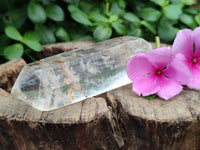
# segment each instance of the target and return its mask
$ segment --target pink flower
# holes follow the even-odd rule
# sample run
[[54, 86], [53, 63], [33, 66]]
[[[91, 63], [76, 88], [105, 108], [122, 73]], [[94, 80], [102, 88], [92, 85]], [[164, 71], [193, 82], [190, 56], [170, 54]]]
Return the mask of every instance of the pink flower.
[[191, 75], [189, 71], [186, 66], [182, 63], [175, 57], [173, 51], [166, 47], [162, 47], [151, 51], [146, 53], [147, 54], [141, 53], [140, 53], [135, 56], [128, 61], [127, 68], [127, 74], [129, 78], [133, 81], [133, 91], [138, 95], [147, 96], [153, 94], [157, 94], [158, 96], [167, 100], [174, 96], [182, 91], [182, 84], [184, 85], [189, 83]]
[[177, 55], [178, 58], [187, 66], [190, 71], [192, 75], [193, 79], [187, 86], [192, 89], [200, 89], [200, 27], [199, 27], [192, 31], [189, 29], [185, 29], [178, 32], [173, 44], [172, 49]]

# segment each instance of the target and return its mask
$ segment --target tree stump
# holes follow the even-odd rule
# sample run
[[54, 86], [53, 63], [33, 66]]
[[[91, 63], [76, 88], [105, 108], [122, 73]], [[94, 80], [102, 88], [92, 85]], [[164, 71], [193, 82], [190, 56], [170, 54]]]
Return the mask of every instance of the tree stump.
[[42, 52], [36, 53], [35, 54], [38, 59], [40, 59], [54, 55], [64, 52], [66, 52], [74, 49], [81, 48], [88, 46], [94, 43], [94, 41], [74, 41], [70, 42], [66, 42], [54, 44], [44, 45], [42, 48]]
[[79, 149], [83, 150], [94, 149], [105, 149], [116, 150], [120, 147], [124, 146], [124, 142], [122, 137], [118, 131], [120, 129], [118, 125], [112, 118], [112, 110], [107, 104], [106, 100], [100, 97], [87, 99], [87, 100], [68, 106], [62, 108], [54, 111], [46, 112], [42, 112], [37, 110], [26, 104], [20, 100], [14, 98], [9, 94], [1, 90], [0, 93], [0, 147], [1, 150], [46, 150], [74, 150]]
[[179, 95], [168, 101], [163, 100], [159, 98], [150, 101], [133, 93], [131, 85], [127, 85], [92, 98], [52, 111], [46, 112], [42, 112], [33, 108], [22, 101], [14, 97], [0, 88], [0, 150], [200, 150], [200, 94], [198, 91], [190, 90], [185, 88]]
[[20, 59], [15, 59], [6, 63], [2, 65], [0, 65], [0, 88], [2, 88], [9, 92], [10, 92], [11, 89], [21, 70], [26, 64], [26, 63], [23, 59], [19, 58]]
[[119, 119], [121, 120], [124, 133], [125, 133], [127, 141], [128, 148], [135, 150], [200, 150], [200, 93], [197, 91], [185, 89], [178, 95], [168, 101], [163, 100], [159, 98], [152, 100], [148, 100], [133, 93], [131, 85], [129, 85], [117, 89], [112, 91], [108, 93], [108, 98], [112, 107], [116, 102], [118, 105]]

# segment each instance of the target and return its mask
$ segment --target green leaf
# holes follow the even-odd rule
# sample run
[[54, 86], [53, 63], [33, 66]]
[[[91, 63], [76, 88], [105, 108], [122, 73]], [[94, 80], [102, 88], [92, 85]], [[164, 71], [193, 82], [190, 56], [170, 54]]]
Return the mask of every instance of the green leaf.
[[100, 2], [98, 2], [92, 5], [94, 6], [91, 8], [92, 13], [93, 12], [94, 12], [102, 14], [102, 13], [108, 16], [110, 15], [110, 12], [105, 8], [111, 5], [106, 6], [108, 5], [106, 4], [105, 4], [99, 1]]
[[116, 21], [112, 23], [112, 25], [116, 32], [121, 35], [125, 35], [126, 33], [126, 27], [122, 24], [119, 22]]
[[67, 6], [69, 7], [68, 8], [69, 12], [73, 13], [71, 12], [75, 11], [82, 11], [76, 6], [71, 4]]
[[41, 25], [40, 26], [36, 26], [36, 31], [39, 35], [40, 37], [40, 41], [42, 44], [46, 44], [55, 43], [56, 42], [56, 38], [55, 38], [53, 30], [52, 30], [49, 28], [45, 26]]
[[158, 29], [158, 33], [160, 38], [165, 41], [167, 42], [171, 41], [175, 38], [176, 34], [176, 30], [175, 29], [172, 25], [168, 23], [167, 18], [165, 21], [164, 17], [160, 22]]
[[109, 22], [111, 23], [119, 19], [118, 16], [114, 15], [110, 15], [109, 18]]
[[16, 58], [20, 58], [23, 54], [24, 49], [22, 44], [16, 43], [18, 44], [14, 44], [5, 48], [4, 51], [4, 57], [9, 60]]
[[178, 3], [171, 3], [175, 5], [176, 5], [182, 9], [186, 6], [182, 3], [180, 2], [176, 2]]
[[171, 4], [169, 5], [168, 5], [165, 7], [163, 9], [164, 14], [168, 19], [177, 20], [182, 13], [182, 10], [180, 6], [175, 4]]
[[139, 24], [140, 20], [135, 14], [128, 12], [126, 12], [122, 14], [123, 18], [131, 22], [137, 26]]
[[186, 14], [182, 14], [180, 17], [180, 21], [191, 28], [192, 29], [193, 29], [197, 26], [193, 18], [193, 16]]
[[3, 16], [3, 21], [6, 26], [9, 25], [13, 26], [18, 29], [22, 27], [25, 22], [27, 18], [27, 16], [26, 9], [22, 8], [20, 9], [12, 9], [6, 12]]
[[192, 9], [186, 8], [185, 10], [184, 8], [184, 12], [192, 15], [196, 15], [198, 12], [198, 10], [196, 9]]
[[153, 95], [151, 95], [143, 97], [149, 100], [152, 100], [156, 98], [158, 96], [155, 94], [151, 94]]
[[112, 34], [112, 30], [109, 26], [105, 25], [101, 25], [101, 26], [96, 27], [95, 31], [94, 29], [93, 36], [94, 38], [97, 42], [109, 39]]
[[124, 10], [120, 8], [117, 2], [113, 2], [110, 9], [110, 13], [118, 16], [122, 14], [124, 11]]
[[47, 17], [54, 21], [63, 21], [65, 16], [64, 13], [63, 9], [58, 5], [54, 4], [49, 4], [45, 6], [45, 10]]
[[33, 31], [29, 31], [25, 33], [23, 37], [23, 40], [27, 40], [40, 41], [40, 36], [38, 35], [39, 34]]
[[157, 10], [153, 8], [149, 7], [150, 8], [145, 8], [140, 11], [140, 14], [141, 16], [144, 20], [154, 22], [158, 20], [159, 19], [161, 15], [160, 11]]
[[118, 5], [121, 9], [125, 9], [126, 5], [126, 2], [123, 0], [118, 0]]
[[39, 52], [43, 49], [42, 48], [41, 44], [37, 41], [28, 40], [24, 40], [23, 43], [31, 49], [37, 52]]
[[57, 29], [55, 33], [56, 37], [62, 41], [69, 41], [69, 39], [70, 41], [69, 36], [65, 29], [60, 27], [60, 28]]
[[74, 41], [79, 41], [90, 40], [94, 40], [92, 36], [85, 34], [77, 32], [72, 32], [70, 35], [70, 36], [73, 42]]
[[10, 38], [18, 41], [22, 41], [23, 37], [22, 36], [16, 28], [12, 26], [7, 26], [4, 31], [5, 31], [5, 34]]
[[195, 18], [196, 23], [200, 26], [200, 14], [198, 15], [196, 15]]
[[46, 14], [44, 8], [40, 5], [41, 4], [35, 1], [31, 1], [28, 5], [28, 16], [31, 21], [36, 24], [42, 23], [41, 24], [45, 22], [46, 20]]
[[96, 22], [108, 22], [109, 21], [108, 18], [107, 19], [104, 15], [94, 12], [92, 12], [89, 14], [89, 18], [92, 20]]
[[181, 2], [185, 5], [193, 5], [197, 3], [197, 1], [195, 0], [181, 0]]
[[78, 4], [79, 0], [63, 0], [64, 2], [68, 3], [72, 4], [70, 3], [74, 4]]
[[86, 13], [88, 14], [91, 10], [94, 5], [95, 4], [88, 1], [81, 1], [80, 0], [79, 5], [81, 9], [82, 10]]
[[166, 6], [169, 2], [168, 0], [149, 0], [152, 2], [162, 7]]
[[133, 28], [132, 31], [131, 29], [129, 33], [128, 31], [128, 34], [129, 36], [142, 37], [142, 30], [139, 28]]
[[156, 30], [155, 29], [151, 24], [146, 21], [142, 20], [144, 21], [141, 21], [141, 25], [145, 26], [148, 30], [154, 34], [156, 34]]
[[73, 11], [71, 14], [71, 16], [75, 21], [84, 25], [88, 25], [91, 26], [92, 24], [85, 13], [81, 11]]

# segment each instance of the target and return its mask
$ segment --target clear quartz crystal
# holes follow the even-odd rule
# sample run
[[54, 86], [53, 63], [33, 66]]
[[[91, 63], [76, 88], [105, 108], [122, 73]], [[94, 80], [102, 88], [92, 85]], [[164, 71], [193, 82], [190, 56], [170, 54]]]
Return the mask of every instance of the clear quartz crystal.
[[80, 49], [76, 49], [72, 51], [63, 53], [50, 57], [40, 60], [40, 61], [29, 64], [26, 65], [21, 72], [14, 85], [11, 92], [14, 96], [20, 99], [34, 107], [42, 111], [47, 111], [55, 109], [84, 100], [85, 99], [105, 92], [119, 87], [127, 84], [131, 83], [126, 74], [126, 67], [128, 59], [140, 52], [145, 52], [152, 49], [151, 44], [140, 38], [132, 37], [128, 36], [124, 36], [101, 42], [97, 43], [85, 48]]

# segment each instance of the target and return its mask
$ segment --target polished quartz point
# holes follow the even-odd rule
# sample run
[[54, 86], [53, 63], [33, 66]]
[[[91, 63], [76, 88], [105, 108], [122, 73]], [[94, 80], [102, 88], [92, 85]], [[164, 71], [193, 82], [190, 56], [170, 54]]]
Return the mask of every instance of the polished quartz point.
[[81, 101], [85, 99], [105, 92], [119, 87], [127, 84], [131, 83], [126, 74], [126, 65], [129, 58], [135, 55], [140, 52], [145, 52], [152, 49], [151, 44], [140, 38], [132, 37], [128, 36], [124, 36], [97, 43], [85, 48], [72, 50], [73, 51], [66, 52], [46, 58], [36, 62], [26, 65], [21, 72], [14, 85], [11, 92], [14, 96], [20, 99], [34, 107], [42, 111], [47, 111], [63, 107], [64, 106]]

